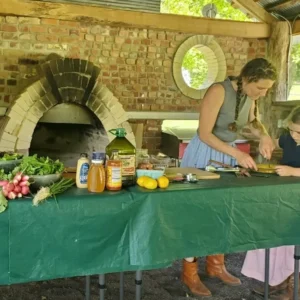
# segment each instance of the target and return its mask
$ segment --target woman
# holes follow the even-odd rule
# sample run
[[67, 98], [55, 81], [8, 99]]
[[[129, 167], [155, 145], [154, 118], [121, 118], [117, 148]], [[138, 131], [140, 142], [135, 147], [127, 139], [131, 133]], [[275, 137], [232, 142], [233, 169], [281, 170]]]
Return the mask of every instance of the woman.
[[[279, 300], [293, 300], [293, 288], [294, 280], [293, 276], [294, 270], [294, 246], [283, 246], [270, 249], [270, 276], [269, 283], [271, 287], [269, 293], [274, 293], [284, 289], [284, 293], [277, 298]], [[283, 157], [280, 165], [275, 167], [277, 174], [281, 176], [291, 176], [300, 177], [300, 107], [299, 107], [292, 111], [288, 119], [288, 127], [289, 133], [281, 136], [276, 142], [277, 147], [280, 147], [283, 151]], [[243, 265], [242, 272], [245, 276], [251, 277], [263, 282], [264, 278], [265, 250], [260, 249], [258, 250], [248, 251]], [[263, 291], [258, 289], [256, 292], [263, 295]], [[298, 291], [299, 297], [300, 295], [300, 291]]]
[[[198, 134], [193, 138], [186, 149], [182, 160], [181, 167], [188, 167], [205, 168], [210, 159], [218, 161], [232, 166], [237, 164], [243, 167], [257, 170], [255, 162], [248, 154], [240, 151], [235, 147], [234, 142], [237, 137], [238, 130], [249, 124], [253, 134], [260, 138], [259, 151], [266, 158], [270, 159], [274, 146], [272, 139], [270, 138], [262, 124], [258, 120], [257, 100], [261, 97], [266, 95], [267, 91], [272, 87], [276, 78], [276, 71], [272, 65], [266, 60], [262, 58], [257, 58], [247, 63], [243, 68], [239, 76], [235, 78], [228, 78], [223, 82], [212, 85], [206, 93], [201, 103]], [[210, 296], [211, 292], [207, 288], [201, 281], [198, 275], [197, 259], [193, 258], [187, 258], [183, 260], [182, 281], [187, 285], [193, 294], [201, 296]], [[207, 257], [206, 271], [210, 277], [217, 277], [225, 283], [231, 285], [240, 285], [240, 280], [227, 272], [224, 263], [224, 254], [212, 255]]]

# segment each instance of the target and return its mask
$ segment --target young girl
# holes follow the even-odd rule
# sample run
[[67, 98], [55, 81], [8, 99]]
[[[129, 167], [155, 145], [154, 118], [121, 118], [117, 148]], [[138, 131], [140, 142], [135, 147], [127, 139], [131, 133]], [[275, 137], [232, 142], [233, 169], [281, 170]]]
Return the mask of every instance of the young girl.
[[[294, 255], [294, 246], [283, 246], [270, 249], [270, 294], [284, 289], [284, 294], [275, 299], [282, 300], [293, 300], [293, 291]], [[276, 142], [277, 146], [283, 150], [283, 157], [280, 165], [276, 166], [276, 171], [279, 176], [295, 176], [300, 177], [300, 107], [296, 107], [290, 114], [287, 125], [288, 133], [281, 136]], [[259, 250], [248, 251], [243, 265], [242, 272], [245, 276], [253, 278], [263, 282], [264, 278], [265, 250], [261, 249]]]

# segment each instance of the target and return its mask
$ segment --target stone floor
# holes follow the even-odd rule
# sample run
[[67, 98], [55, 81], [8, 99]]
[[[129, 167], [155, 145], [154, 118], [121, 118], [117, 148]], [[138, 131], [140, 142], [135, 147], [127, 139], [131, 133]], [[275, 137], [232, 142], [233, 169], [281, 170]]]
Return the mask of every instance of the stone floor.
[[[81, 277], [62, 279], [25, 284], [0, 287], [0, 300], [84, 300], [84, 295], [85, 279]], [[166, 269], [147, 271], [143, 273], [143, 295], [142, 300], [166, 300], [201, 299], [192, 296], [182, 284], [179, 279], [180, 275], [181, 265], [181, 261], [175, 261], [172, 267]], [[243, 277], [240, 272], [244, 257], [244, 254], [232, 254], [226, 256], [226, 264], [228, 269], [234, 274], [238, 276], [242, 279], [242, 285], [237, 287], [231, 287], [225, 285], [216, 279], [206, 278], [203, 274], [202, 279], [211, 291], [214, 296], [202, 299], [217, 300], [260, 300], [262, 298], [253, 294], [252, 289], [259, 284], [253, 280]], [[119, 274], [110, 274], [106, 276], [107, 283], [106, 300], [119, 300]], [[125, 300], [135, 300], [135, 296], [134, 273], [129, 272], [125, 274]], [[97, 282], [97, 276], [93, 276], [91, 280], [91, 286], [92, 300], [99, 300]], [[204, 272], [204, 264], [201, 258], [199, 271], [201, 276]]]

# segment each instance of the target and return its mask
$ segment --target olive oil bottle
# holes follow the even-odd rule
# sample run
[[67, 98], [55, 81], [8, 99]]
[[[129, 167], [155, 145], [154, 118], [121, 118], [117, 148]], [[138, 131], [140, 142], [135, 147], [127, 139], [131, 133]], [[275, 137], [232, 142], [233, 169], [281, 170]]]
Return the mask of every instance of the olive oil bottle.
[[130, 186], [135, 184], [136, 160], [136, 150], [134, 146], [126, 139], [126, 132], [124, 128], [118, 128], [108, 131], [117, 137], [107, 145], [106, 150], [106, 155], [111, 157], [113, 150], [117, 150], [118, 152], [119, 158], [122, 162], [122, 186], [127, 187], [125, 186]]

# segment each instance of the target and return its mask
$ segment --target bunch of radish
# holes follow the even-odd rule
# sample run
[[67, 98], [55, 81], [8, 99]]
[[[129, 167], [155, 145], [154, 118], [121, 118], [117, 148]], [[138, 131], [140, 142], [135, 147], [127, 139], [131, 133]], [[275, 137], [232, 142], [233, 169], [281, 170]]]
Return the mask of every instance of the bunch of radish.
[[29, 176], [25, 175], [21, 173], [17, 173], [12, 181], [5, 181], [7, 180], [0, 181], [0, 186], [2, 187], [2, 191], [3, 193], [6, 198], [11, 200], [22, 197], [29, 194], [30, 190], [29, 189], [30, 182], [29, 184]]

